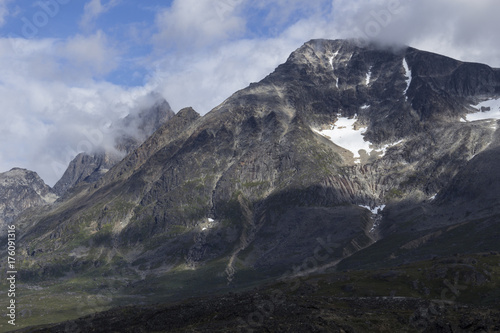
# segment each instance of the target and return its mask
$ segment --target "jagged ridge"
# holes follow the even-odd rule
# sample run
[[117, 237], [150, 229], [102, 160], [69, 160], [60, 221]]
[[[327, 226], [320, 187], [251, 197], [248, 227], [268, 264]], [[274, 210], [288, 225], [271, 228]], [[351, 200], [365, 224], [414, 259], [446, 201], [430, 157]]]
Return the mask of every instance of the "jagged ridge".
[[[183, 109], [143, 144], [109, 171], [96, 183], [80, 187], [64, 202], [40, 217], [26, 216], [17, 222], [26, 230], [23, 237], [25, 276], [36, 279], [38, 269], [31, 268], [34, 262], [42, 266], [46, 277], [85, 272], [121, 276], [125, 284], [143, 278], [153, 279], [200, 271], [196, 276], [204, 281], [211, 279], [219, 287], [228, 282], [246, 284], [248, 274], [255, 274], [253, 281], [277, 276], [314, 254], [319, 242], [328, 242], [332, 250], [324, 267], [332, 267], [341, 260], [346, 263], [364, 258], [375, 258], [371, 263], [388, 265], [430, 256], [429, 252], [411, 242], [446, 237], [464, 222], [478, 234], [468, 214], [453, 216], [453, 201], [472, 185], [463, 182], [469, 177], [479, 177], [470, 170], [484, 158], [496, 158], [498, 141], [496, 121], [462, 122], [468, 113], [477, 112], [473, 106], [489, 98], [499, 98], [500, 72], [485, 65], [467, 63], [406, 47], [391, 51], [374, 45], [361, 46], [352, 41], [315, 40], [307, 43], [265, 79], [236, 93], [202, 118], [192, 109]], [[373, 151], [350, 151], [321, 134], [342, 119], [352, 120], [352, 133], [365, 129], [363, 138], [372, 143]], [[495, 227], [498, 198], [493, 194], [481, 214], [489, 218], [488, 228]], [[499, 174], [484, 172], [480, 183], [496, 183]], [[478, 246], [463, 247], [462, 251], [483, 250], [492, 242]], [[359, 205], [372, 207], [385, 205], [385, 210], [373, 213]], [[460, 240], [460, 235], [453, 234], [453, 241]]]

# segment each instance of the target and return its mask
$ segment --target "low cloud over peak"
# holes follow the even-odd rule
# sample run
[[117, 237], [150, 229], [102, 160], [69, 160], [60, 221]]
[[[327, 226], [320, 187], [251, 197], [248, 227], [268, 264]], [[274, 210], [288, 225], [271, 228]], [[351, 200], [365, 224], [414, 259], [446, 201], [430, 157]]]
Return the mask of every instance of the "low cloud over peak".
[[360, 38], [390, 44], [404, 44], [467, 61], [483, 62], [500, 68], [500, 36], [496, 32], [496, 15], [500, 10], [500, 2], [495, 0], [318, 0], [313, 3], [305, 0], [283, 1], [218, 0], [214, 1], [175, 0], [171, 1], [151, 0], [147, 4], [120, 0], [91, 0], [80, 2], [61, 0], [47, 0], [43, 4], [25, 5], [12, 1], [0, 0], [0, 96], [2, 103], [0, 130], [0, 173], [16, 166], [35, 170], [51, 185], [60, 177], [51, 165], [68, 163], [68, 151], [87, 150], [81, 142], [88, 141], [84, 133], [124, 116], [139, 105], [141, 100], [154, 90], [162, 94], [175, 111], [190, 104], [203, 115], [236, 91], [262, 79], [287, 58], [290, 53], [310, 39]]

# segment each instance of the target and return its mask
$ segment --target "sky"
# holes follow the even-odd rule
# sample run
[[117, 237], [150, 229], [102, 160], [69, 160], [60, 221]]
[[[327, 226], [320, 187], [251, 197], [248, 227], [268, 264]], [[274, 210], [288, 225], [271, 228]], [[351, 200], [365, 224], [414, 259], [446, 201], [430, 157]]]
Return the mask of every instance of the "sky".
[[71, 160], [77, 153], [112, 146], [114, 133], [111, 125], [127, 115], [151, 104], [151, 94], [164, 96], [175, 112], [190, 105], [201, 114], [207, 113], [236, 91], [262, 79], [287, 59], [290, 53], [311, 39], [362, 38], [392, 44], [403, 44], [453, 57], [460, 60], [486, 63], [493, 67], [500, 67], [500, 36], [497, 23], [500, 4], [498, 0], [170, 0], [44, 0], [38, 1], [16, 0], [0, 0], [0, 173], [18, 167], [36, 171], [50, 187], [58, 180]]

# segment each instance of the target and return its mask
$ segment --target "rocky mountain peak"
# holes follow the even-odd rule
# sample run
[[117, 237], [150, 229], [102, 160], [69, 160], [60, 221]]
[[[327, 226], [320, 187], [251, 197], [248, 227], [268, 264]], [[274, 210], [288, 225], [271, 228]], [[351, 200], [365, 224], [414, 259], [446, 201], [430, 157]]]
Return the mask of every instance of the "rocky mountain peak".
[[[122, 124], [117, 125], [120, 133], [116, 140], [117, 146], [121, 151], [125, 151], [128, 153], [134, 149], [150, 136], [164, 123], [175, 115], [167, 101], [163, 98], [159, 98], [152, 106], [140, 109], [137, 113], [129, 114], [123, 119]], [[133, 142], [132, 146], [127, 146], [124, 142]]]
[[27, 209], [53, 203], [57, 200], [57, 196], [48, 185], [46, 185], [37, 173], [25, 169], [15, 168], [7, 172], [0, 174], [0, 235], [4, 234], [6, 225], [11, 222], [21, 213]]
[[[255, 276], [251, 283], [281, 276], [284, 271], [311, 261], [311, 254], [326, 258], [313, 268], [324, 269], [362, 265], [395, 265], [420, 259], [429, 259], [436, 253], [447, 255], [460, 251], [483, 251], [498, 248], [499, 184], [498, 179], [500, 102], [498, 69], [464, 62], [406, 47], [386, 48], [349, 41], [314, 40], [305, 44], [263, 80], [235, 93], [208, 114], [200, 116], [191, 108], [185, 108], [159, 127], [143, 144], [133, 150], [91, 186], [77, 188], [56, 208], [17, 221], [25, 231], [21, 246], [31, 250], [22, 256], [26, 276], [38, 277], [40, 272], [58, 278], [84, 272], [88, 277], [119, 276], [127, 287], [173, 280], [179, 294], [193, 287], [205, 290], [209, 281], [222, 289], [228, 284], [243, 285], [249, 276]], [[69, 182], [80, 181], [86, 165], [97, 171], [100, 164], [79, 155]], [[142, 117], [129, 121], [139, 123]], [[489, 237], [481, 237], [486, 229]]]
[[[44, 196], [49, 196], [50, 192], [50, 187], [46, 185], [36, 172], [35, 172], [20, 168], [14, 168], [9, 171], [0, 174], [0, 186], [4, 189], [11, 187], [24, 186], [31, 186], [39, 195]], [[47, 201], [51, 201], [48, 198]]]
[[156, 131], [163, 124], [173, 117], [175, 114], [166, 100], [158, 95], [154, 95], [155, 101], [152, 106], [143, 108], [132, 114], [127, 115], [119, 124], [111, 124], [116, 128], [115, 147], [115, 151], [103, 151], [81, 153], [73, 159], [62, 177], [54, 186], [54, 190], [58, 195], [62, 196], [71, 188], [80, 183], [92, 183], [98, 180], [125, 156], [133, 151]]
[[191, 107], [187, 107], [182, 109], [177, 113], [178, 117], [187, 119], [191, 119], [198, 118], [199, 116], [199, 114]]

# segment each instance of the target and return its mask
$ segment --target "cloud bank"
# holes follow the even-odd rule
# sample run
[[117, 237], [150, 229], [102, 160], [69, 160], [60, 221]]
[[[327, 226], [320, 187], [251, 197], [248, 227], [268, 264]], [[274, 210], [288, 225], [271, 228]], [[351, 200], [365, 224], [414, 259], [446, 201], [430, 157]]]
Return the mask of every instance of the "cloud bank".
[[98, 79], [116, 66], [113, 56], [120, 52], [110, 48], [104, 35], [99, 32], [88, 37], [76, 36], [63, 41], [54, 39], [34, 40], [0, 39], [0, 47], [3, 51], [0, 56], [0, 100], [2, 100], [1, 115], [4, 121], [0, 122], [0, 170], [6, 171], [15, 166], [22, 167], [37, 171], [48, 184], [53, 185], [60, 177], [71, 160], [82, 151], [90, 152], [103, 147], [113, 150], [114, 134], [109, 124], [116, 123], [128, 114], [140, 110], [153, 89], [148, 86], [129, 88], [124, 88]]
[[[236, 91], [263, 78], [286, 60], [291, 52], [312, 38], [366, 38], [389, 44], [404, 44], [467, 61], [481, 62], [500, 68], [500, 35], [496, 33], [496, 15], [500, 10], [500, 2], [495, 0], [326, 0], [307, 1], [303, 0], [174, 0], [168, 6], [161, 3], [152, 9], [152, 19], [107, 27], [99, 19], [105, 12], [107, 18], [126, 5], [126, 1], [108, 1], [92, 0], [87, 2], [75, 23], [80, 30], [63, 38], [0, 38], [0, 97], [2, 101], [0, 129], [0, 173], [16, 166], [36, 170], [49, 185], [53, 185], [59, 178], [72, 155], [102, 145], [112, 146], [113, 132], [108, 130], [110, 123], [137, 109], [151, 92], [158, 92], [165, 97], [175, 111], [186, 106], [191, 106], [204, 115]], [[130, 87], [124, 82], [114, 82], [108, 78], [118, 71], [124, 71], [132, 67], [140, 67], [147, 73], [141, 86]], [[9, 1], [0, 1], [0, 26], [10, 19]]]

